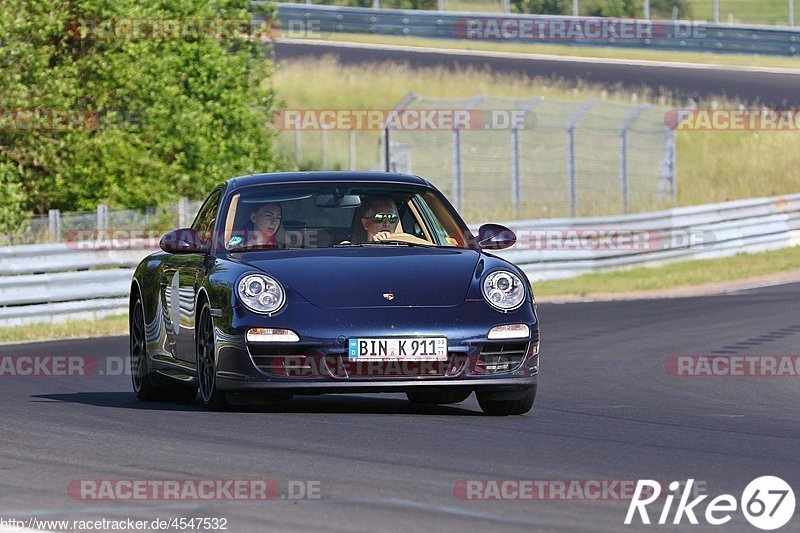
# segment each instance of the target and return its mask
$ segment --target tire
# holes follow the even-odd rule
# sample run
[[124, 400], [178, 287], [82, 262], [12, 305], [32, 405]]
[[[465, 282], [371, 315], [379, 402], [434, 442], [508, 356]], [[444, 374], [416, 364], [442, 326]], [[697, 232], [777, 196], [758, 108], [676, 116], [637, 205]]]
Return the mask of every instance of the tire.
[[230, 410], [231, 406], [227, 400], [226, 395], [218, 390], [216, 386], [216, 363], [215, 338], [213, 320], [208, 302], [204, 302], [200, 312], [196, 330], [196, 352], [197, 374], [201, 399], [203, 403], [209, 410], [218, 411]]
[[476, 394], [479, 404], [484, 413], [491, 416], [521, 415], [530, 411], [534, 403], [537, 386], [533, 385], [528, 388], [519, 392], [491, 391], [477, 391]]
[[132, 384], [134, 392], [140, 401], [152, 401], [160, 399], [160, 390], [154, 383], [149, 368], [146, 345], [143, 310], [141, 298], [137, 297], [130, 311], [129, 320], [130, 360]]
[[406, 393], [408, 399], [412, 404], [431, 405], [460, 403], [467, 399], [473, 391], [469, 390], [465, 391], [459, 390], [452, 391], [431, 392], [427, 391], [414, 391]]
[[198, 388], [179, 384], [160, 384], [158, 378], [150, 371], [147, 353], [143, 309], [141, 298], [137, 297], [131, 309], [129, 317], [130, 359], [132, 384], [134, 392], [140, 401], [173, 401], [188, 403], [195, 400]]

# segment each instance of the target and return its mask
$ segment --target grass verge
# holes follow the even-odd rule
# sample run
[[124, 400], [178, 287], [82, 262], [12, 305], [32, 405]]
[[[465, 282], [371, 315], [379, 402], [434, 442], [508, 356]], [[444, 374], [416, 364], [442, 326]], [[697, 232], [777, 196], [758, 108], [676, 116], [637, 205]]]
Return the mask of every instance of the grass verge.
[[0, 343], [4, 343], [28, 341], [71, 338], [84, 338], [104, 336], [123, 335], [128, 334], [128, 314], [106, 316], [95, 320], [85, 320], [71, 321], [55, 324], [34, 324], [0, 328]]
[[414, 37], [396, 35], [329, 33], [321, 36], [310, 35], [309, 38], [337, 41], [450, 49], [520, 53], [625, 60], [640, 60], [708, 64], [731, 66], [746, 66], [800, 69], [800, 58], [746, 54], [721, 54], [706, 52], [689, 52], [593, 46], [564, 45], [537, 43], [504, 43], [470, 40], [442, 39]]
[[745, 280], [772, 274], [800, 270], [800, 245], [788, 249], [752, 254], [742, 254], [726, 258], [689, 261], [672, 264], [656, 268], [639, 268], [628, 270], [585, 275], [569, 279], [533, 282], [534, 291], [537, 297], [544, 297], [618, 294], [636, 291], [655, 291], [661, 289], [678, 289], [686, 287]]

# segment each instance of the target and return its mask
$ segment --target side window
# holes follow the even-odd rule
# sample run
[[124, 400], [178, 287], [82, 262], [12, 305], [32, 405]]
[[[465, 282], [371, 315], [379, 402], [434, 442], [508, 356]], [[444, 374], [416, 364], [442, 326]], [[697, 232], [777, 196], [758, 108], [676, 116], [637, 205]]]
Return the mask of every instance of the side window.
[[210, 195], [199, 211], [191, 227], [196, 230], [202, 239], [210, 239], [213, 234], [215, 222], [220, 200], [221, 193], [218, 189]]

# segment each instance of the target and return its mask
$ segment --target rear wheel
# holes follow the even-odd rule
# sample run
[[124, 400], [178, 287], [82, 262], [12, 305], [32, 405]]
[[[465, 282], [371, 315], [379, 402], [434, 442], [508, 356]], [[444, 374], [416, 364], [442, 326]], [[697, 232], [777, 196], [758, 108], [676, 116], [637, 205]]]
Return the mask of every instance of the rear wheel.
[[196, 348], [197, 368], [198, 379], [201, 399], [206, 407], [212, 410], [228, 410], [230, 406], [225, 394], [219, 391], [216, 386], [216, 363], [215, 338], [212, 318], [208, 302], [204, 302], [200, 313], [200, 317], [197, 326]]
[[459, 389], [454, 391], [411, 391], [406, 393], [408, 400], [413, 404], [445, 404], [460, 403], [467, 399], [472, 392], [471, 390], [463, 391]]
[[129, 318], [130, 332], [130, 359], [132, 383], [134, 391], [138, 398], [143, 401], [154, 401], [158, 400], [175, 401], [186, 403], [193, 401], [197, 394], [197, 388], [177, 383], [160, 383], [158, 377], [150, 371], [147, 354], [143, 309], [141, 300], [138, 296], [131, 309]]
[[533, 385], [528, 388], [521, 391], [477, 391], [476, 394], [479, 405], [486, 415], [497, 416], [519, 415], [524, 414], [531, 410], [536, 396], [536, 385]]

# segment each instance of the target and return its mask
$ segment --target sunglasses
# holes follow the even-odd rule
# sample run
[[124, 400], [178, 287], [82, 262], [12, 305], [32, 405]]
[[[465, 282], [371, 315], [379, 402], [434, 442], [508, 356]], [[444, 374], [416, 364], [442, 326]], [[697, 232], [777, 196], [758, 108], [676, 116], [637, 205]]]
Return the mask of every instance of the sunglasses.
[[388, 222], [393, 224], [398, 222], [398, 218], [399, 218], [397, 214], [378, 213], [371, 217], [376, 223], [381, 224], [388, 220]]

